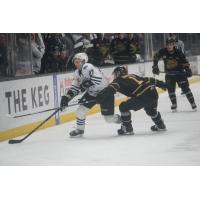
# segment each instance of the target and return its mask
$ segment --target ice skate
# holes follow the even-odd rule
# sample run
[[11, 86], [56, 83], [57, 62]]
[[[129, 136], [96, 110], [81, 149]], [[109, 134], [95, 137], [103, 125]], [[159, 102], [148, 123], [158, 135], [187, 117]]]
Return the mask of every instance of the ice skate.
[[84, 134], [84, 130], [81, 130], [78, 129], [74, 130], [69, 133], [70, 137], [80, 137]]
[[172, 104], [171, 108], [172, 112], [177, 112], [177, 105], [176, 104]]
[[197, 107], [195, 103], [191, 104], [191, 106], [193, 110], [193, 111], [197, 111]]
[[165, 125], [163, 121], [161, 119], [161, 122], [159, 124], [151, 126], [151, 130], [154, 131], [166, 131], [167, 130]]
[[118, 135], [134, 135], [133, 129], [132, 125], [126, 126], [122, 125], [120, 130], [119, 128], [118, 131]]

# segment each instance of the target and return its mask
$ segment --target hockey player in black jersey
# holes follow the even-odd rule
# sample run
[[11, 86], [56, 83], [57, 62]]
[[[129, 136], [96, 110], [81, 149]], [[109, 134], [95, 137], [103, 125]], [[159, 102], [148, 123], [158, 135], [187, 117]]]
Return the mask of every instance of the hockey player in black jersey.
[[166, 86], [164, 82], [157, 80], [153, 78], [146, 78], [148, 77], [143, 78], [133, 74], [128, 74], [127, 66], [120, 66], [115, 68], [113, 72], [114, 78], [113, 82], [109, 84], [109, 86], [103, 90], [105, 100], [107, 95], [113, 94], [117, 92], [117, 91], [129, 97], [127, 101], [122, 102], [119, 106], [119, 109], [121, 113], [121, 121], [122, 119], [121, 127], [118, 131], [118, 135], [125, 135], [134, 134], [132, 125], [131, 114], [130, 110], [136, 111], [144, 108], [147, 115], [151, 117], [151, 118], [155, 124], [151, 128], [152, 131], [166, 130], [166, 127], [163, 120], [162, 120], [160, 112], [157, 111], [158, 95], [157, 91], [155, 87], [159, 87], [166, 90]]
[[192, 76], [192, 71], [191, 71], [189, 62], [186, 60], [185, 56], [182, 52], [175, 48], [174, 44], [174, 40], [172, 38], [168, 38], [166, 42], [166, 48], [161, 49], [154, 55], [152, 71], [155, 74], [159, 75], [160, 72], [158, 66], [158, 61], [162, 58], [164, 62], [164, 68], [166, 75], [165, 77], [168, 90], [169, 97], [173, 106], [171, 106], [172, 112], [175, 112], [177, 108], [177, 102], [175, 92], [176, 84], [176, 82], [185, 94], [193, 110], [196, 110], [197, 107], [192, 93], [189, 87], [189, 83], [187, 78]]

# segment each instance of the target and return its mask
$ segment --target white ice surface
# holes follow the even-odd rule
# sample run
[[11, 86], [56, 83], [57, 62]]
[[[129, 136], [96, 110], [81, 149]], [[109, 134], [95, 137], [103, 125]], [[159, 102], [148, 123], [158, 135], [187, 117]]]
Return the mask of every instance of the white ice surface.
[[[31, 137], [19, 144], [9, 144], [6, 142], [0, 142], [0, 165], [76, 165], [200, 165], [200, 83], [190, 85], [198, 107], [198, 112], [193, 112], [185, 96], [181, 96], [179, 88], [177, 91], [178, 105], [178, 113], [171, 113], [170, 108], [170, 102], [167, 93], [160, 95], [158, 109], [161, 113], [167, 127], [168, 131], [160, 133], [152, 133], [149, 127], [153, 124], [150, 118], [141, 110], [136, 112], [132, 112], [132, 117], [135, 135], [133, 136], [117, 136], [116, 132], [120, 125], [107, 124], [103, 119], [101, 115], [97, 114], [87, 117], [87, 123], [84, 138], [69, 138], [68, 134], [74, 127], [75, 121], [34, 133]], [[115, 111], [118, 112], [118, 106]]]

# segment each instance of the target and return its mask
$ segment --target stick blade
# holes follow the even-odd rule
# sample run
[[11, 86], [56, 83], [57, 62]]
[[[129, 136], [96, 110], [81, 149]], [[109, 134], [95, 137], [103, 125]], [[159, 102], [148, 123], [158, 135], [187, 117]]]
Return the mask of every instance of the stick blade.
[[8, 141], [9, 144], [13, 144], [20, 143], [22, 141], [20, 140], [15, 140], [13, 139], [12, 141], [12, 139]]

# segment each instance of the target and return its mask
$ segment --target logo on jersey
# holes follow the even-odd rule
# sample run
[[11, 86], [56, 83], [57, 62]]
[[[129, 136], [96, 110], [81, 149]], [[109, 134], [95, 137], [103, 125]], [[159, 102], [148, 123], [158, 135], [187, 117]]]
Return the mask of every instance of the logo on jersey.
[[94, 70], [93, 69], [89, 71], [89, 76], [92, 77], [94, 73]]

